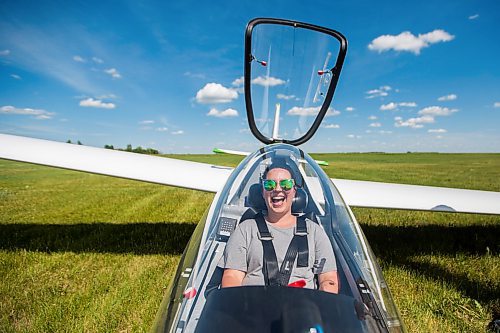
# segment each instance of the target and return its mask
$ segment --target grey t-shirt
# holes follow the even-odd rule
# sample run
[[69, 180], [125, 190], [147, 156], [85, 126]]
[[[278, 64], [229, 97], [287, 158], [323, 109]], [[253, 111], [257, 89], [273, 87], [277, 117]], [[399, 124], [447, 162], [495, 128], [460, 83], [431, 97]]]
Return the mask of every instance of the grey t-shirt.
[[[263, 247], [259, 235], [257, 225], [255, 219], [246, 220], [239, 224], [230, 237], [228, 241], [222, 258], [218, 265], [220, 267], [233, 269], [246, 272], [242, 285], [265, 285], [262, 269], [263, 265]], [[337, 270], [335, 258], [331, 244], [324, 230], [318, 224], [306, 219], [308, 234], [308, 242], [309, 254], [308, 267], [297, 267], [296, 258], [289, 282], [290, 283], [303, 279], [306, 281], [306, 288], [314, 288], [314, 274], [318, 274]], [[273, 237], [273, 242], [278, 262], [278, 267], [280, 267], [294, 234], [295, 227], [285, 228], [276, 228], [273, 224], [266, 221], [269, 230]]]

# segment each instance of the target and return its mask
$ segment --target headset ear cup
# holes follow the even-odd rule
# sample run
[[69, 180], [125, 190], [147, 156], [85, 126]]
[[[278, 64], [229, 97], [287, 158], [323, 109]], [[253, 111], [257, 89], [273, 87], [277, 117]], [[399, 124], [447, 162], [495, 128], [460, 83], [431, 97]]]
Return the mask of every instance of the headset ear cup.
[[292, 203], [292, 214], [299, 214], [303, 213], [306, 208], [308, 204], [308, 198], [307, 194], [305, 190], [299, 187], [297, 188], [296, 189], [296, 193]]
[[296, 187], [301, 188], [303, 187], [304, 181], [302, 176], [299, 171], [297, 175], [298, 175], [297, 179], [295, 179], [296, 183]]

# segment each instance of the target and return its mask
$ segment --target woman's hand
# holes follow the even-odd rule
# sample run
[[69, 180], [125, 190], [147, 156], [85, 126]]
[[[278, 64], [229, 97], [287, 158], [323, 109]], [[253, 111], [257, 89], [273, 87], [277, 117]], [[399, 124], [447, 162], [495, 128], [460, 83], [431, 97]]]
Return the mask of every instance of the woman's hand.
[[319, 274], [319, 290], [326, 291], [324, 292], [336, 293], [336, 295], [339, 291], [338, 279], [338, 275], [336, 271], [330, 271], [332, 272], [328, 272]]

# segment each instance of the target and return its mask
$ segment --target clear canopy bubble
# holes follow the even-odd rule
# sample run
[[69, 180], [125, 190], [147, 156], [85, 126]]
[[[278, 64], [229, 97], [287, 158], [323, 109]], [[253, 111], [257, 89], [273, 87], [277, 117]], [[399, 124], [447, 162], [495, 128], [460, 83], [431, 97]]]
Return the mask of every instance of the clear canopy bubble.
[[315, 122], [324, 107], [326, 117], [335, 116], [338, 112], [329, 106], [343, 61], [346, 45], [340, 37], [326, 33], [322, 33], [308, 28], [295, 25], [279, 25], [271, 23], [262, 23], [254, 26], [252, 31], [248, 59], [250, 66], [249, 90], [253, 115], [256, 129], [264, 136], [275, 142], [280, 141], [286, 142], [300, 139], [315, 126], [314, 132], [319, 124]]

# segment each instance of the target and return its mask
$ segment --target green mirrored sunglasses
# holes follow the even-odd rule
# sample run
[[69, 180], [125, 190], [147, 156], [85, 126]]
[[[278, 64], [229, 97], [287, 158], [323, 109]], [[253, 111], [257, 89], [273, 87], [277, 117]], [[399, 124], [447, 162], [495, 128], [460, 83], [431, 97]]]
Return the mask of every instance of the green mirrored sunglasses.
[[[289, 191], [290, 190], [294, 187], [295, 183], [294, 179], [283, 179], [279, 181], [280, 188], [285, 191]], [[274, 180], [270, 179], [264, 179], [263, 182], [263, 186], [266, 191], [271, 191], [276, 189], [278, 183]]]

